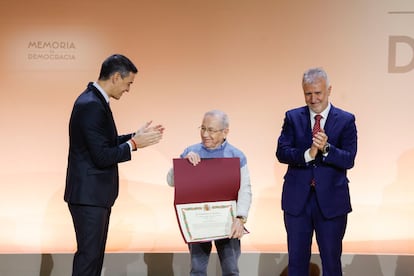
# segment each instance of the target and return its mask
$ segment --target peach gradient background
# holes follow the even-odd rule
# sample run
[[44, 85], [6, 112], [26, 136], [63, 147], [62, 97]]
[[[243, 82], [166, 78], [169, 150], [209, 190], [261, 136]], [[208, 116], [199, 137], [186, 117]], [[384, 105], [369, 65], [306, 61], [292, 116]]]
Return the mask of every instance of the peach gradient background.
[[[31, 2], [18, 0], [0, 4], [0, 130], [0, 253], [57, 252], [74, 252], [76, 244], [71, 218], [63, 199], [68, 141], [67, 125], [73, 102], [89, 81], [96, 80], [102, 60], [112, 53], [123, 53], [135, 62], [140, 71], [130, 93], [111, 103], [119, 133], [134, 131], [148, 119], [166, 126], [165, 136], [161, 144], [135, 152], [132, 161], [120, 165], [121, 191], [112, 213], [107, 250], [113, 252], [146, 252], [187, 251], [178, 229], [173, 208], [173, 189], [167, 186], [165, 176], [172, 163], [185, 146], [199, 141], [198, 128], [204, 112], [215, 107], [229, 113], [231, 126], [229, 141], [244, 151], [248, 158], [254, 197], [247, 227], [252, 232], [243, 239], [243, 251], [248, 252], [286, 252], [286, 239], [280, 202], [282, 180], [286, 167], [278, 163], [274, 153], [285, 110], [304, 104], [300, 83], [303, 71], [309, 67], [322, 66], [327, 70], [333, 86], [332, 103], [356, 114], [359, 139], [359, 149], [355, 168], [349, 172], [353, 208], [344, 242], [344, 251], [348, 253], [377, 253], [414, 254], [414, 187], [413, 183], [414, 137], [412, 108], [414, 71], [398, 74], [388, 73], [388, 37], [395, 35], [414, 36], [414, 13], [394, 14], [390, 11], [414, 11], [412, 1], [363, 0], [359, 1], [304, 1], [300, 6], [296, 1], [258, 0], [229, 0], [79, 1], [41, 1]], [[33, 50], [28, 47], [30, 41], [68, 41], [74, 43], [76, 49], [54, 51], [74, 54], [75, 60], [31, 60], [27, 57]], [[403, 46], [398, 49], [398, 63], [409, 63], [414, 50]], [[50, 53], [49, 49], [37, 49], [43, 53]]]

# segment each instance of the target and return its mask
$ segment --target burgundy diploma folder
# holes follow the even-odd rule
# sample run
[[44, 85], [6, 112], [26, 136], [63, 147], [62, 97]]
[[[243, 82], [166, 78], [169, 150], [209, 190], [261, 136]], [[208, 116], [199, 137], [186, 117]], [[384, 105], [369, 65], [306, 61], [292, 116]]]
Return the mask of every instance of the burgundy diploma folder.
[[[237, 200], [240, 183], [240, 162], [239, 158], [213, 158], [209, 159], [204, 159], [194, 167], [187, 159], [173, 159], [174, 181], [175, 190], [174, 205], [177, 219], [183, 239], [186, 243], [223, 238], [223, 235], [206, 235], [205, 239], [200, 238], [198, 239], [192, 235], [190, 218], [184, 214], [190, 210], [199, 210], [203, 209], [209, 212], [209, 206], [214, 202], [219, 204], [220, 208], [227, 208], [230, 212], [230, 217], [235, 217], [235, 204], [232, 208], [229, 202]], [[219, 228], [225, 225], [219, 223]], [[198, 228], [203, 226], [198, 223]], [[194, 203], [198, 206], [194, 209]], [[192, 205], [191, 208], [186, 206]]]
[[213, 158], [209, 159], [203, 159], [198, 165], [194, 166], [186, 159], [173, 159], [175, 193], [174, 202], [176, 204], [195, 203], [217, 201], [237, 200], [238, 192], [240, 185], [240, 162], [239, 158]]

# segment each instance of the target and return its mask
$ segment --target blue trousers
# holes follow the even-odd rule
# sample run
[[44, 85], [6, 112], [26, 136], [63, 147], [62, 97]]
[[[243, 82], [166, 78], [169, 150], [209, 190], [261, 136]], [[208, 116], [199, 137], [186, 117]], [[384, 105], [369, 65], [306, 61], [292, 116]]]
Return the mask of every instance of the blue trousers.
[[[240, 243], [240, 239], [222, 239], [214, 241], [219, 258], [221, 266], [222, 272], [222, 276], [239, 276], [238, 262], [241, 252]], [[212, 242], [205, 242], [201, 243], [193, 243], [189, 244], [190, 255], [191, 259], [191, 269], [190, 276], [207, 276], [207, 268], [212, 247]]]
[[342, 240], [345, 233], [347, 221], [347, 214], [330, 219], [326, 219], [323, 215], [318, 204], [316, 191], [312, 190], [309, 195], [304, 211], [300, 215], [296, 216], [291, 215], [285, 212], [284, 217], [285, 227], [287, 232], [288, 244], [288, 257], [289, 255], [288, 272], [288, 276], [300, 276], [309, 275], [309, 264], [311, 256], [311, 250], [313, 231], [316, 235], [316, 240], [319, 248], [322, 265], [323, 276], [342, 276], [342, 270], [341, 258], [342, 250]]

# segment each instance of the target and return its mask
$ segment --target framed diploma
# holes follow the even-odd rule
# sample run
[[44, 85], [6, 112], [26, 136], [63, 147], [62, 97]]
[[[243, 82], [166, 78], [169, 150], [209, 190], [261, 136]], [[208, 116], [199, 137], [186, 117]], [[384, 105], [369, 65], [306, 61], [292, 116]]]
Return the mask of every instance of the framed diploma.
[[236, 215], [236, 204], [238, 192], [240, 185], [240, 162], [239, 158], [214, 158], [210, 159], [203, 159], [198, 165], [194, 166], [186, 159], [173, 159], [175, 193], [174, 200], [175, 209], [179, 226], [185, 243], [208, 241], [219, 239], [227, 238], [230, 234], [232, 223]]
[[186, 242], [196, 242], [209, 241], [217, 239], [221, 239], [229, 237], [233, 220], [236, 214], [235, 212], [236, 208], [236, 200], [231, 201], [206, 202], [200, 203], [178, 204], [176, 206], [176, 210], [182, 233]]

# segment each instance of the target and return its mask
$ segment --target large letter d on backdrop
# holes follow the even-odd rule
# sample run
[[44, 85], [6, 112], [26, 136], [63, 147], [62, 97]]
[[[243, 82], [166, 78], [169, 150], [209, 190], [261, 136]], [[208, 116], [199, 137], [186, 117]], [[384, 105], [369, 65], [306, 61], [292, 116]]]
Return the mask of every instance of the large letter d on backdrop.
[[[414, 67], [414, 39], [410, 37], [406, 36], [390, 36], [389, 39], [389, 44], [388, 67], [388, 72], [391, 73], [405, 73], [411, 71]], [[397, 52], [397, 44], [401, 44], [403, 43], [407, 45], [411, 48], [411, 60], [408, 60], [408, 62], [402, 65], [397, 65], [397, 54], [401, 54], [399, 61], [400, 59], [401, 61], [404, 57], [401, 53], [401, 47], [399, 52]]]

